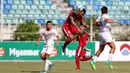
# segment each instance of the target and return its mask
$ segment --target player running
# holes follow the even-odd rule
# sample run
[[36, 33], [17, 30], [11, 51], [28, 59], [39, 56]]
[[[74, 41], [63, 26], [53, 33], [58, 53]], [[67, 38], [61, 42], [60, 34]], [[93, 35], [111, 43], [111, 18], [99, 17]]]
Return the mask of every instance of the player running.
[[77, 26], [78, 23], [83, 25], [84, 27], [88, 27], [87, 26], [84, 21], [83, 17], [86, 12], [86, 10], [84, 9], [82, 9], [77, 12], [72, 12], [74, 11], [70, 12], [70, 13], [63, 26], [62, 29], [64, 33], [67, 37], [67, 38], [63, 46], [62, 47], [62, 52], [65, 53], [65, 49], [68, 44], [74, 39], [73, 34], [82, 34], [82, 30], [79, 29], [79, 26]]
[[83, 35], [79, 35], [78, 39], [79, 43], [79, 45], [76, 51], [76, 53], [75, 62], [77, 67], [76, 70], [80, 70], [80, 61], [87, 61], [93, 58], [91, 57], [93, 56], [88, 56], [86, 55], [88, 51], [89, 53], [90, 51], [90, 50], [86, 48], [86, 42], [87, 44], [86, 40], [88, 40], [88, 33], [84, 32], [83, 31]]
[[[47, 21], [46, 25], [46, 29], [44, 30], [42, 31], [44, 32], [41, 32], [37, 42], [36, 45], [39, 45], [39, 41], [43, 38], [41, 37], [44, 37], [44, 42], [45, 40], [44, 47], [42, 50], [41, 55], [41, 59], [45, 61], [45, 69], [39, 73], [47, 73], [45, 72], [50, 71], [52, 68], [53, 64], [49, 59], [49, 57], [52, 52], [54, 48], [54, 38], [57, 37], [57, 44], [58, 46], [59, 38], [59, 34], [58, 36], [57, 31], [52, 28], [52, 22], [51, 21]], [[49, 70], [48, 69], [49, 66]]]
[[101, 11], [102, 15], [100, 15], [96, 21], [96, 25], [100, 25], [100, 45], [99, 49], [96, 53], [96, 54], [93, 58], [93, 59], [90, 63], [93, 69], [96, 70], [96, 63], [97, 59], [100, 55], [104, 49], [105, 45], [106, 45], [110, 46], [111, 50], [110, 49], [108, 60], [107, 59], [106, 63], [112, 70], [113, 68], [111, 61], [114, 54], [116, 48], [114, 43], [112, 39], [112, 37], [110, 33], [111, 29], [110, 23], [116, 23], [120, 24], [118, 21], [112, 20], [109, 18], [108, 13], [108, 8], [104, 6], [101, 8]]

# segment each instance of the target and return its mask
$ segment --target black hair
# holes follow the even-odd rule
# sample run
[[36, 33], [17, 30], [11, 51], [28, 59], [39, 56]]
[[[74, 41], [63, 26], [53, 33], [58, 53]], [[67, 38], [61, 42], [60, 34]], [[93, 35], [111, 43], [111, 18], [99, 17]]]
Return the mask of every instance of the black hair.
[[101, 9], [101, 13], [103, 14], [108, 12], [108, 8], [105, 6], [104, 5]]
[[84, 13], [85, 15], [86, 11], [87, 10], [83, 9], [79, 11], [85, 12]]
[[47, 21], [46, 24], [47, 26], [48, 23], [52, 23], [52, 21]]

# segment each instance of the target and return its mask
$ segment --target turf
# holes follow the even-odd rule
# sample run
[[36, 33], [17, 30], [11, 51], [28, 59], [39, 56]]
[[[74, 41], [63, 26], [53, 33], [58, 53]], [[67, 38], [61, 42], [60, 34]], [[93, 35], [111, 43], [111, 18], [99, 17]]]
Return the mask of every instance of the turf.
[[[107, 66], [106, 66], [104, 62], [98, 62], [97, 65], [97, 70], [95, 71], [92, 69], [89, 63], [90, 62], [81, 62], [81, 70], [79, 71], [75, 71], [75, 63], [71, 61], [69, 62], [53, 62], [54, 64], [53, 70], [47, 73], [130, 73], [130, 62], [113, 62], [114, 69], [113, 70], [111, 69]], [[44, 68], [44, 64], [41, 62], [0, 62], [0, 73], [38, 73]]]

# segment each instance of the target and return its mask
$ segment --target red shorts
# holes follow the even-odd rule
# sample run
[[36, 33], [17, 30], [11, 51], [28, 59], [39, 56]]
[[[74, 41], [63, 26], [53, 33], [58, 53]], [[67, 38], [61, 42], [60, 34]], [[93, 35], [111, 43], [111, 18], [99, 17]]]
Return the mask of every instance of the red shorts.
[[[69, 23], [65, 23], [62, 28], [63, 32], [68, 36], [72, 36], [72, 34], [77, 34], [78, 32], [78, 28], [73, 25], [68, 26], [70, 25], [66, 25]], [[64, 25], [65, 25], [65, 26], [64, 27]]]
[[81, 56], [85, 56], [86, 52], [86, 51], [82, 49], [84, 47], [79, 46], [76, 51], [76, 56], [81, 57]]

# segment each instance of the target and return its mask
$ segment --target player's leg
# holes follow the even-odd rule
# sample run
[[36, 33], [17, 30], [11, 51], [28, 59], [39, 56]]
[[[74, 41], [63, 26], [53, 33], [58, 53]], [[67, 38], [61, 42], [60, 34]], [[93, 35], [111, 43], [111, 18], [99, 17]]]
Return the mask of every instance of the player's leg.
[[63, 46], [62, 47], [62, 52], [65, 53], [65, 49], [68, 44], [71, 43], [72, 40], [74, 39], [72, 34], [68, 27], [62, 27], [62, 29], [64, 33], [67, 38]]
[[79, 46], [76, 51], [75, 60], [76, 66], [77, 66], [76, 70], [80, 70], [80, 62], [79, 57], [82, 47]]
[[104, 49], [105, 45], [106, 45], [103, 38], [101, 34], [100, 35], [100, 44], [99, 49], [96, 53], [94, 57], [93, 55], [93, 58], [91, 62], [90, 63], [93, 69], [96, 70], [96, 62], [98, 58]]
[[111, 49], [109, 53], [109, 56], [107, 61], [106, 62], [107, 66], [108, 65], [112, 70], [113, 68], [111, 61], [114, 54], [116, 48], [114, 42], [113, 43], [112, 38], [110, 34], [109, 33], [109, 38], [107, 40], [107, 46], [108, 44]]
[[86, 56], [87, 52], [88, 51], [82, 50], [81, 54], [80, 57], [81, 55], [80, 60], [83, 61], [87, 61], [92, 59], [92, 56]]

